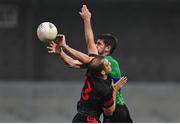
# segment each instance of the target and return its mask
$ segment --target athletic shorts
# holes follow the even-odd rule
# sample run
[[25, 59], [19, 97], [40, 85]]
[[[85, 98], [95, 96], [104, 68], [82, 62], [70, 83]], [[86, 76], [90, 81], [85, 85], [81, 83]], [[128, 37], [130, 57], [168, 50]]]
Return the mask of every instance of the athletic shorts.
[[72, 123], [100, 123], [100, 120], [94, 117], [88, 116], [78, 113], [77, 113], [74, 118], [73, 117]]
[[121, 122], [126, 123], [133, 123], [133, 122], [130, 116], [128, 109], [126, 105], [117, 105], [116, 103], [116, 108], [112, 116], [108, 117], [104, 115], [104, 117], [103, 122], [106, 123], [116, 122], [116, 123], [120, 122], [123, 123]]

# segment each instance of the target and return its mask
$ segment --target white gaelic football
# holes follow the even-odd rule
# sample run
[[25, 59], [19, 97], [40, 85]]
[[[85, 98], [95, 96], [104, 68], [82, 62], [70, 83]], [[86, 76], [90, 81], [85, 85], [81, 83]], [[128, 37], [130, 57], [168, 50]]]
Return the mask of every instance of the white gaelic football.
[[40, 41], [44, 42], [48, 42], [54, 40], [56, 38], [58, 31], [57, 33], [57, 28], [56, 27], [53, 23], [49, 22], [44, 22], [40, 24], [37, 29], [37, 35]]

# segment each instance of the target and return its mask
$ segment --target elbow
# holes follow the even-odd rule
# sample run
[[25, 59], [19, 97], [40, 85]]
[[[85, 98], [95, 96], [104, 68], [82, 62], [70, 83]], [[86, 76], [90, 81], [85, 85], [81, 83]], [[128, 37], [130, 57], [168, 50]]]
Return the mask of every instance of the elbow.
[[80, 68], [80, 64], [78, 64], [74, 62], [75, 63], [68, 64], [68, 67], [71, 68]]
[[67, 64], [68, 68], [76, 68], [76, 65], [72, 64], [68, 64], [68, 66]]
[[74, 66], [72, 65], [67, 65], [69, 69], [70, 68], [74, 68]]
[[76, 66], [72, 63], [69, 63], [65, 62], [66, 66], [69, 68], [74, 68]]

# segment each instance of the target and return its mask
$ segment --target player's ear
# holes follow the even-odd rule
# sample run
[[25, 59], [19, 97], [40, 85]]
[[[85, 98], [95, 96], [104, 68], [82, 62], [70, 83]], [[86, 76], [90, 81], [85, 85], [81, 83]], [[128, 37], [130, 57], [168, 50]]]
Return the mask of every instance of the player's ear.
[[101, 73], [101, 75], [105, 76], [104, 75], [106, 74], [104, 70], [102, 70]]
[[111, 46], [109, 45], [105, 47], [105, 51], [109, 52], [111, 50]]

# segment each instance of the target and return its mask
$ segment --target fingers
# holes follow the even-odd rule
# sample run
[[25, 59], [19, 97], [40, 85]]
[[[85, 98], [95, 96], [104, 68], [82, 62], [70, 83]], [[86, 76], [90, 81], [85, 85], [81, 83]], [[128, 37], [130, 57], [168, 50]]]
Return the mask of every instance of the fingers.
[[48, 53], [56, 53], [53, 51], [49, 50]]
[[52, 50], [52, 47], [47, 46], [47, 49]]
[[85, 10], [89, 10], [88, 9], [86, 5], [83, 5], [83, 9]]
[[89, 11], [86, 5], [84, 5], [84, 10], [85, 12], [89, 12]]
[[56, 44], [53, 40], [49, 45], [48, 47], [47, 45], [48, 53], [55, 53], [55, 48]]
[[79, 13], [82, 17], [82, 12], [80, 12]]
[[122, 87], [127, 81], [128, 80], [126, 76], [123, 76], [117, 83], [113, 85], [116, 90], [120, 90], [121, 87], [122, 89]]
[[63, 34], [57, 34], [57, 36], [61, 36]]
[[56, 45], [56, 44], [53, 40], [50, 45], [52, 45], [52, 46]]
[[124, 79], [123, 80], [127, 82], [128, 78], [126, 76], [122, 78]]
[[85, 5], [83, 5], [84, 9], [87, 9], [87, 6]]
[[123, 84], [125, 84], [127, 81], [128, 80], [127, 77], [122, 77], [120, 82]]
[[65, 35], [62, 35], [62, 38], [64, 42], [65, 40]]
[[84, 4], [82, 8], [81, 7], [81, 12], [84, 13]]
[[86, 5], [83, 5], [82, 10], [84, 13], [86, 10]]
[[125, 76], [126, 77], [123, 76], [120, 80], [121, 83], [124, 84], [127, 82], [127, 77]]
[[[53, 41], [51, 41], [51, 43], [49, 45], [48, 47], [47, 45], [48, 53], [59, 53], [59, 49], [60, 51], [59, 46], [59, 45]], [[65, 39], [65, 36], [61, 34], [58, 34], [57, 37], [61, 37], [61, 38]], [[62, 40], [61, 39], [61, 41], [62, 41]]]
[[63, 34], [59, 34], [59, 36], [66, 36]]
[[49, 53], [54, 53], [54, 51], [52, 47], [47, 46], [48, 52]]
[[53, 41], [53, 45], [57, 45], [58, 43], [62, 41], [64, 35], [62, 34], [58, 34], [56, 37], [55, 41]]
[[52, 50], [48, 50], [48, 53], [54, 53], [56, 52]]
[[62, 40], [62, 38], [66, 35], [60, 34], [58, 34], [56, 38], [58, 40]]
[[52, 43], [48, 45], [52, 46], [50, 47], [53, 47], [55, 45]]
[[81, 7], [81, 12], [78, 14], [83, 15], [84, 15], [84, 14], [89, 12], [89, 11], [86, 5], [83, 5], [82, 9]]

